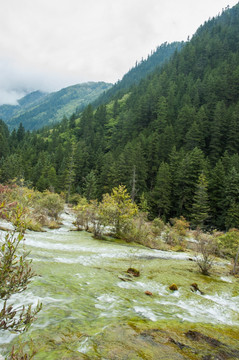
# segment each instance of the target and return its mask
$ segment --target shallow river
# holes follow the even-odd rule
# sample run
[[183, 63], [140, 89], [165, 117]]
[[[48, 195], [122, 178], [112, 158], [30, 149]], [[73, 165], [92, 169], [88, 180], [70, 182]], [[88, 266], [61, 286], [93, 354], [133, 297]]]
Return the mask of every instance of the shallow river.
[[[63, 227], [57, 230], [52, 230], [42, 233], [27, 232], [24, 245], [29, 249], [35, 271], [38, 274], [25, 292], [14, 296], [11, 301], [15, 304], [35, 304], [42, 302], [43, 308], [26, 334], [18, 335], [0, 331], [0, 353], [5, 354], [15, 342], [29, 342], [30, 337], [37, 346], [37, 354], [33, 359], [154, 359], [157, 344], [147, 338], [149, 333], [139, 339], [138, 335], [157, 328], [166, 329], [170, 327], [173, 334], [177, 334], [177, 328], [183, 331], [194, 328], [198, 329], [197, 325], [213, 334], [213, 329], [223, 332], [229, 326], [233, 331], [232, 341], [236, 340], [239, 327], [239, 289], [238, 280], [221, 271], [219, 266], [215, 277], [204, 277], [197, 272], [194, 262], [189, 261], [189, 255], [185, 253], [164, 252], [115, 242], [95, 240], [89, 233], [72, 231], [72, 216], [63, 214]], [[128, 267], [138, 268], [141, 276], [130, 281], [124, 281]], [[170, 354], [156, 357], [160, 359], [195, 359], [180, 350], [174, 357]], [[190, 291], [191, 282], [197, 282], [204, 292], [204, 295]], [[180, 290], [174, 292], [170, 291], [169, 287], [174, 281]], [[151, 337], [163, 347], [166, 341], [156, 341], [151, 332]], [[150, 291], [153, 295], [148, 297], [144, 291]], [[5, 232], [1, 232], [2, 239]], [[169, 351], [165, 347], [165, 354]]]

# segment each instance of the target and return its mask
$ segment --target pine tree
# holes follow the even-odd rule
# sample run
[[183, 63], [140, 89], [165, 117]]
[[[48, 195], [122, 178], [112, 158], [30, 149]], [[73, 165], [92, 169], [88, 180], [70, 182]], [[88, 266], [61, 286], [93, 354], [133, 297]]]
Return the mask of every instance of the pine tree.
[[159, 100], [157, 106], [157, 119], [154, 121], [155, 125], [154, 124], [155, 130], [159, 133], [163, 133], [163, 132], [168, 124], [167, 117], [168, 108], [166, 99], [163, 95]]
[[95, 200], [97, 197], [97, 179], [94, 171], [93, 170], [86, 176], [85, 181], [84, 187], [84, 191], [83, 193], [87, 200]]
[[225, 105], [223, 101], [217, 103], [212, 124], [211, 125], [211, 138], [209, 147], [210, 151], [210, 156], [213, 163], [217, 160], [222, 153], [223, 151], [221, 139], [222, 139], [222, 129], [224, 120], [226, 116], [226, 112]]
[[74, 164], [75, 157], [76, 147], [74, 143], [72, 144], [71, 155], [70, 153], [67, 169], [66, 188], [66, 202], [68, 203], [71, 192], [72, 186], [74, 182], [75, 178], [75, 162]]
[[155, 187], [152, 193], [152, 201], [154, 205], [156, 214], [154, 215], [161, 217], [165, 220], [166, 220], [171, 208], [171, 184], [172, 180], [171, 179], [170, 166], [166, 163], [163, 162], [160, 166], [157, 174]]
[[186, 135], [186, 141], [185, 148], [190, 151], [194, 149], [196, 147], [200, 149], [202, 149], [204, 144], [204, 141], [202, 132], [200, 126], [197, 121], [194, 121], [191, 126]]
[[239, 173], [234, 166], [233, 166], [226, 177], [225, 182], [225, 206], [226, 212], [225, 221], [225, 225], [227, 229], [235, 227], [239, 227], [239, 217], [238, 213], [239, 209]]
[[57, 177], [55, 168], [52, 166], [51, 166], [48, 172], [47, 176], [48, 188], [53, 191], [55, 191], [55, 190], [57, 186]]
[[183, 216], [189, 218], [192, 212], [193, 197], [195, 193], [197, 180], [202, 171], [206, 170], [206, 162], [203, 153], [200, 149], [196, 148], [190, 152], [185, 154], [179, 161], [177, 165], [176, 178], [174, 193], [175, 201], [174, 206], [176, 205], [177, 212], [176, 216]]
[[209, 218], [209, 213], [208, 194], [207, 190], [208, 188], [208, 184], [205, 176], [202, 172], [199, 177], [198, 182], [196, 186], [196, 192], [195, 190], [194, 200], [192, 208], [192, 225], [196, 227], [203, 228], [205, 225], [206, 220]]
[[210, 216], [210, 220], [213, 226], [214, 226], [218, 229], [223, 229], [224, 227], [225, 207], [226, 209], [225, 202], [225, 170], [223, 164], [220, 159], [212, 170], [209, 180], [209, 190], [208, 192], [209, 196], [210, 210], [211, 208]]
[[225, 226], [227, 230], [234, 228], [239, 228], [239, 203], [237, 202], [232, 202], [232, 203], [227, 211], [227, 213], [225, 219]]
[[2, 157], [6, 157], [9, 153], [9, 132], [7, 127], [5, 123], [0, 119], [0, 160]]
[[232, 114], [231, 119], [230, 125], [228, 130], [227, 139], [227, 147], [226, 147], [230, 154], [233, 154], [239, 152], [239, 113], [238, 115], [239, 110], [239, 106], [238, 104], [235, 108], [235, 109]]
[[21, 122], [20, 124], [17, 131], [17, 138], [18, 142], [21, 142], [23, 139], [25, 135], [25, 130]]

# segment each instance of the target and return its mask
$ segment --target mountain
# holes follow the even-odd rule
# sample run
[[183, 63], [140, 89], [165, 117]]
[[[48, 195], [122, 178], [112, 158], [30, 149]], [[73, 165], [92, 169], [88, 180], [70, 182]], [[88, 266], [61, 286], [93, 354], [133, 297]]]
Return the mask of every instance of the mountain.
[[64, 116], [68, 117], [74, 112], [82, 108], [89, 103], [93, 101], [104, 91], [108, 90], [113, 85], [102, 82], [96, 83], [92, 82], [80, 84], [67, 87], [59, 91], [47, 94], [37, 91], [31, 93], [19, 100], [19, 105], [15, 106], [9, 105], [4, 105], [0, 106], [0, 118], [6, 122], [10, 129], [17, 128], [21, 122], [26, 130], [33, 130], [59, 122]]
[[138, 63], [119, 81], [113, 86], [104, 82], [96, 83], [88, 83], [71, 86], [53, 93], [45, 93], [38, 91], [33, 92], [25, 96], [18, 101], [19, 105], [4, 105], [0, 106], [0, 119], [6, 122], [10, 129], [17, 128], [21, 122], [26, 130], [35, 130], [61, 121], [64, 116], [71, 116], [73, 112], [79, 113], [86, 105], [93, 102], [95, 107], [103, 103], [107, 102], [114, 97], [118, 97], [127, 92], [130, 87], [139, 83], [145, 76], [161, 66], [171, 57], [175, 50], [180, 51], [184, 45], [184, 42], [174, 42], [170, 44], [164, 43], [149, 55], [147, 59], [143, 59]]
[[93, 189], [99, 200], [104, 194], [120, 184], [125, 185], [134, 200], [148, 212], [151, 219], [159, 216], [167, 222], [172, 218], [182, 216], [191, 222], [195, 228], [199, 220], [209, 229], [217, 228], [223, 230], [235, 227], [239, 229], [239, 52], [239, 4], [230, 9], [223, 11], [221, 15], [211, 19], [199, 28], [191, 40], [186, 43], [180, 51], [176, 51], [166, 63], [152, 71], [137, 84], [121, 92], [112, 95], [106, 103], [101, 103], [96, 109], [89, 104], [77, 118], [73, 117], [59, 123], [51, 129], [44, 129], [35, 134], [24, 133], [24, 129], [20, 128], [9, 136], [2, 123], [2, 132], [6, 134], [0, 142], [0, 154], [2, 153], [0, 181], [5, 181], [20, 176], [39, 190], [54, 188], [59, 192], [70, 191], [91, 198], [89, 189]]
[[28, 94], [19, 100], [18, 101], [18, 105], [1, 105], [0, 108], [0, 118], [7, 122], [13, 117], [20, 114], [20, 113], [24, 113], [28, 108], [38, 104], [41, 99], [47, 95], [47, 93], [39, 91], [35, 91]]
[[151, 73], [157, 68], [159, 69], [166, 61], [168, 61], [175, 51], [180, 51], [186, 43], [182, 42], [177, 42], [169, 43], [165, 42], [160, 46], [158, 46], [156, 50], [151, 52], [151, 55], [148, 55], [147, 59], [143, 59], [139, 62], [136, 62], [135, 66], [131, 69], [123, 76], [122, 80], [119, 80], [112, 88], [100, 95], [98, 99], [94, 102], [94, 106], [97, 106], [103, 103], [106, 103], [114, 98], [120, 97], [130, 89], [133, 85], [137, 85], [141, 80]]

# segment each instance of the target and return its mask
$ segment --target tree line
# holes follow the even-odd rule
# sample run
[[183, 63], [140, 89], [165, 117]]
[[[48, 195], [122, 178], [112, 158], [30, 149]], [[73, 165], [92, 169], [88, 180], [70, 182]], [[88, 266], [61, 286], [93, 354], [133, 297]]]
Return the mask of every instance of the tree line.
[[[151, 219], [160, 216], [166, 221], [173, 217], [184, 216], [196, 226], [201, 220], [206, 227], [224, 229], [239, 226], [239, 154], [239, 46], [239, 4], [218, 16], [210, 20], [200, 27], [191, 40], [186, 43], [180, 52], [176, 51], [171, 59], [160, 68], [151, 73], [127, 91], [102, 103], [96, 109], [91, 105], [87, 106], [81, 114], [74, 114], [69, 118], [64, 118], [61, 123], [51, 128], [40, 130], [32, 133], [26, 132], [22, 125], [10, 134], [4, 123], [0, 123], [1, 132], [0, 143], [1, 168], [0, 181], [5, 182], [18, 177], [24, 178], [25, 182], [41, 191], [47, 189], [65, 193], [69, 202], [75, 193], [86, 196], [88, 200], [95, 199], [101, 200], [103, 195], [119, 185], [125, 185], [133, 200], [139, 204], [144, 197]], [[195, 217], [197, 206], [202, 215]]]

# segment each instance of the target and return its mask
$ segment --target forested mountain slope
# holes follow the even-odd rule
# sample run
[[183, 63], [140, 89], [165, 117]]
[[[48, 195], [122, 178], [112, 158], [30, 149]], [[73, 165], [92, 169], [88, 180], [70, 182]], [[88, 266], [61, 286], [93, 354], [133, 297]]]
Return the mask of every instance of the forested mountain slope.
[[131, 86], [136, 85], [144, 78], [153, 71], [157, 68], [159, 69], [166, 61], [168, 61], [175, 51], [180, 51], [186, 43], [183, 42], [175, 42], [171, 43], [165, 43], [160, 46], [154, 51], [152, 51], [151, 55], [148, 55], [147, 59], [143, 59], [139, 62], [136, 62], [135, 66], [131, 69], [123, 76], [122, 80], [118, 81], [113, 87], [106, 92], [99, 96], [94, 103], [94, 106], [98, 106], [120, 97], [128, 91]]
[[48, 126], [61, 121], [64, 116], [69, 116], [78, 109], [81, 109], [88, 104], [93, 101], [104, 91], [108, 90], [113, 85], [102, 82], [95, 83], [90, 81], [89, 83], [85, 83], [67, 87], [59, 91], [47, 94], [39, 92], [34, 92], [27, 95], [23, 98], [19, 100], [19, 106], [4, 105], [0, 106], [0, 116], [8, 125], [10, 129], [16, 128], [21, 122], [26, 130], [31, 130], [38, 129], [44, 126]]
[[14, 115], [18, 115], [23, 112], [27, 111], [28, 107], [36, 106], [43, 97], [47, 95], [48, 94], [40, 91], [35, 91], [26, 95], [18, 101], [18, 105], [1, 105], [0, 108], [0, 118], [6, 122], [7, 123]]
[[20, 174], [29, 182], [40, 190], [54, 187], [57, 191], [78, 192], [89, 199], [101, 196], [119, 184], [125, 184], [132, 197], [144, 210], [148, 210], [151, 217], [160, 216], [166, 220], [172, 217], [184, 215], [196, 227], [198, 219], [196, 215], [200, 215], [206, 226], [222, 229], [239, 226], [239, 50], [239, 4], [210, 20], [200, 27], [192, 39], [161, 68], [153, 72], [120, 98], [109, 101], [106, 105], [101, 105], [94, 111], [91, 104], [84, 110], [79, 119], [72, 118], [64, 121], [52, 129], [30, 134], [20, 128], [7, 137], [8, 147], [1, 162], [1, 181], [6, 181]]

